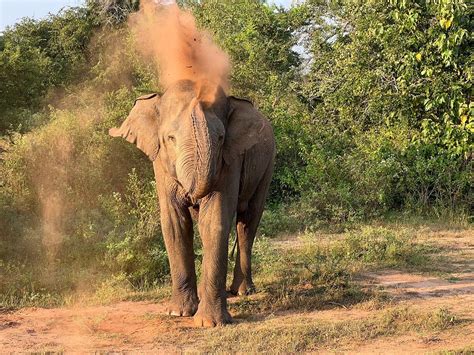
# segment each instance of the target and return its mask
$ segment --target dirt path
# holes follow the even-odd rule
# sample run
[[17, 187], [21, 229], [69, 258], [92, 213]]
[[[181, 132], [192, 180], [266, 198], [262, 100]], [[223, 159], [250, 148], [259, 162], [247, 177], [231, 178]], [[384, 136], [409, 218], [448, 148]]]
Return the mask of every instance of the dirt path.
[[[113, 305], [49, 309], [25, 308], [15, 312], [0, 314], [0, 352], [17, 352], [22, 351], [43, 352], [47, 351], [88, 352], [98, 351], [111, 352], [163, 352], [170, 353], [200, 349], [209, 337], [222, 333], [222, 329], [204, 330], [194, 328], [190, 318], [172, 318], [164, 315], [165, 303], [137, 302], [120, 302]], [[474, 240], [470, 235], [460, 238], [448, 236], [439, 241], [450, 247], [449, 252], [455, 256], [454, 260], [461, 266], [447, 278], [402, 272], [398, 270], [387, 270], [365, 274], [361, 281], [366, 287], [382, 290], [391, 297], [392, 303], [398, 306], [408, 305], [414, 309], [427, 311], [442, 308], [455, 313], [463, 322], [462, 326], [440, 331], [425, 332], [421, 334], [408, 331], [398, 336], [377, 337], [368, 341], [351, 341], [338, 347], [341, 352], [380, 353], [388, 354], [437, 352], [443, 350], [467, 349], [474, 350]], [[366, 304], [349, 307], [336, 307], [332, 309], [312, 312], [289, 311], [253, 320], [237, 319], [238, 325], [224, 328], [238, 332], [244, 327], [271, 327], [275, 324], [290, 327], [303, 319], [307, 323], [319, 321], [337, 322], [370, 319], [378, 315], [379, 309]]]
[[0, 315], [0, 348], [6, 352], [22, 350], [35, 351], [59, 351], [64, 350], [68, 351], [119, 350], [131, 350], [135, 349], [151, 350], [157, 333], [173, 333], [174, 328], [190, 326], [188, 319], [176, 319], [171, 323], [159, 319], [159, 315], [165, 311], [163, 305], [144, 302], [122, 302], [113, 305], [62, 309], [43, 309], [27, 308], [11, 314]]
[[[186, 349], [193, 350], [193, 335], [202, 330], [194, 329], [190, 318], [171, 318], [163, 315], [165, 305], [146, 302], [121, 302], [113, 305], [60, 309], [40, 309], [28, 308], [9, 314], [0, 314], [0, 349], [4, 352], [29, 351], [113, 351], [157, 351], [176, 352]], [[400, 304], [406, 303], [419, 309], [447, 308], [466, 319], [474, 319], [474, 279], [463, 280], [463, 287], [452, 283], [450, 289], [443, 280], [416, 276], [416, 283], [421, 284], [421, 289], [429, 296], [425, 297], [411, 291], [415, 287], [412, 282], [389, 284], [389, 288], [403, 299]], [[417, 351], [424, 352], [445, 349], [456, 349], [474, 345], [474, 323], [459, 330], [421, 336], [416, 334], [399, 337], [378, 339], [368, 343], [346, 346], [340, 350], [351, 351], [396, 353]], [[377, 310], [352, 309], [336, 308], [336, 309], [299, 314], [279, 315], [272, 317], [272, 323], [281, 318], [283, 323], [291, 324], [293, 318], [301, 318], [337, 321], [361, 319], [371, 317]], [[387, 280], [387, 274], [375, 276]], [[393, 280], [395, 273], [390, 273], [388, 279]], [[442, 285], [443, 294], [439, 294], [439, 285]], [[396, 273], [397, 277], [403, 278], [404, 274]], [[406, 274], [407, 278], [414, 279], [413, 275]]]

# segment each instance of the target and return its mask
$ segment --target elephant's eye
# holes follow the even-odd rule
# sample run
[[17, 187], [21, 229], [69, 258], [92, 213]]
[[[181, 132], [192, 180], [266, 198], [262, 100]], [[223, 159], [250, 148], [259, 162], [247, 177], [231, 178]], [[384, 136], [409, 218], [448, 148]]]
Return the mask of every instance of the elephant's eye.
[[175, 137], [173, 135], [169, 135], [168, 137], [168, 141], [173, 142], [174, 144], [175, 140]]

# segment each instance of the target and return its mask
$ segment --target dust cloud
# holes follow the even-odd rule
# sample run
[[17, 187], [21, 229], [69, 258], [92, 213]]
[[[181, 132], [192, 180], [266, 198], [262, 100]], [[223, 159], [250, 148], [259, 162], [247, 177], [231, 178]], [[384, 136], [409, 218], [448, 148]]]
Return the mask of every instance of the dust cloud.
[[93, 56], [92, 62], [101, 63], [101, 68], [107, 68], [107, 73], [98, 80], [86, 80], [75, 85], [71, 85], [65, 90], [61, 88], [54, 88], [50, 90], [45, 101], [52, 110], [51, 114], [56, 118], [39, 130], [28, 134], [32, 149], [27, 156], [27, 172], [36, 196], [38, 207], [40, 227], [38, 232], [46, 255], [46, 275], [52, 278], [57, 270], [67, 236], [70, 223], [75, 223], [77, 211], [95, 208], [97, 192], [91, 186], [101, 185], [92, 181], [92, 177], [86, 176], [88, 169], [92, 169], [92, 160], [100, 157], [100, 151], [96, 150], [94, 158], [87, 155], [93, 153], [85, 149], [93, 149], [89, 137], [105, 117], [105, 96], [109, 93], [124, 87], [128, 88], [132, 87], [132, 65], [125, 52], [124, 40], [120, 38], [124, 33], [107, 33], [99, 31], [92, 37], [89, 49]]
[[179, 80], [191, 80], [197, 83], [198, 97], [201, 101], [212, 102], [219, 87], [228, 89], [228, 77], [230, 69], [230, 61], [228, 55], [213, 42], [210, 34], [198, 28], [194, 17], [190, 12], [179, 8], [175, 1], [143, 0], [139, 11], [129, 17], [129, 25], [135, 36], [137, 48], [142, 55], [155, 61], [160, 78], [160, 82], [164, 89]]
[[[51, 148], [56, 159], [40, 159], [36, 167], [33, 179], [38, 195], [40, 208], [42, 227], [42, 244], [46, 248], [48, 265], [50, 271], [54, 268], [56, 259], [64, 240], [64, 220], [69, 208], [63, 186], [67, 186], [68, 172], [67, 166], [72, 158], [73, 143], [70, 137], [66, 135], [62, 135], [57, 137], [53, 137], [55, 141]], [[54, 172], [54, 176], [49, 175]]]

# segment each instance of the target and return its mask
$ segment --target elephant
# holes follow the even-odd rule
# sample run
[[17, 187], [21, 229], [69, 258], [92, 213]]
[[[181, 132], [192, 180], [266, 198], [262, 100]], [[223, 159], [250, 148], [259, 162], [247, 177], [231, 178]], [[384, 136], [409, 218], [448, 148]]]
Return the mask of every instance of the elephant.
[[[194, 316], [194, 323], [198, 326], [213, 326], [231, 323], [232, 319], [227, 307], [227, 292], [240, 295], [255, 292], [251, 269], [251, 253], [256, 231], [262, 215], [274, 167], [276, 148], [272, 125], [249, 101], [226, 95], [221, 87], [217, 88], [213, 102], [199, 100], [199, 88], [196, 82], [189, 80], [180, 80], [169, 86], [161, 96], [155, 93], [139, 97], [120, 128], [111, 128], [108, 133], [114, 137], [121, 137], [134, 144], [147, 155], [153, 164], [160, 210], [162, 232], [169, 260], [172, 285], [172, 294], [167, 313], [176, 316]], [[226, 291], [229, 235], [235, 219], [237, 234], [237, 252], [232, 284]], [[193, 248], [193, 221], [197, 222], [199, 234], [202, 240], [203, 254], [201, 279], [198, 290], [195, 268], [195, 256]]]

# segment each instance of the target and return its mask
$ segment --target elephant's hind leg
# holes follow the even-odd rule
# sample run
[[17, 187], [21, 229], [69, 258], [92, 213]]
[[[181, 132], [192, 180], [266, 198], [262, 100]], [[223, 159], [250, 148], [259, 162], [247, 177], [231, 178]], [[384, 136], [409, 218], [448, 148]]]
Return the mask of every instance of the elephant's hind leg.
[[270, 166], [248, 204], [248, 207], [243, 211], [237, 213], [236, 223], [237, 235], [237, 252], [234, 270], [233, 281], [229, 292], [236, 295], [246, 295], [255, 293], [256, 289], [252, 279], [251, 262], [251, 257], [252, 249], [257, 229], [261, 219], [267, 194], [271, 179], [272, 169]]
[[255, 286], [252, 280], [251, 269], [251, 252], [255, 235], [257, 222], [256, 224], [254, 219], [251, 220], [249, 210], [244, 212], [237, 215], [237, 252], [235, 262], [233, 280], [230, 289], [230, 293], [237, 295], [247, 295], [255, 292]]

